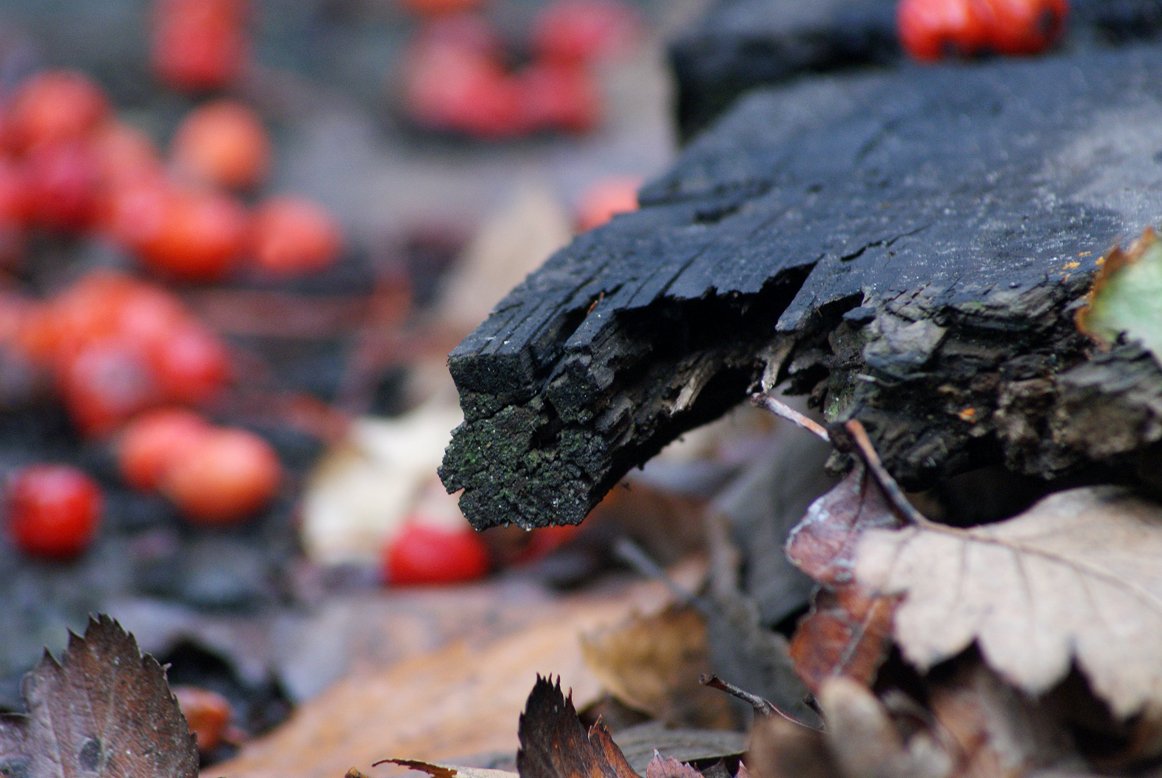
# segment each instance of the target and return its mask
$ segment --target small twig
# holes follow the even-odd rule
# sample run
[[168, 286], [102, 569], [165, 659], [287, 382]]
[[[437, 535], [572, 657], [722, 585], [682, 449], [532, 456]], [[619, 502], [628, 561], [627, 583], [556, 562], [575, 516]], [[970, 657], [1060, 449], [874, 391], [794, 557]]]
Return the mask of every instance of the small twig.
[[660, 581], [674, 596], [679, 602], [694, 608], [706, 617], [711, 611], [711, 605], [704, 599], [680, 586], [672, 580], [668, 573], [632, 539], [622, 536], [615, 540], [612, 547], [614, 556], [644, 577]]
[[702, 685], [722, 691], [750, 705], [757, 715], [764, 717], [778, 716], [792, 723], [805, 728], [818, 731], [813, 727], [799, 720], [781, 709], [770, 701], [746, 691], [737, 686], [722, 679], [715, 674], [702, 674], [698, 680]]
[[830, 443], [831, 439], [826, 428], [768, 393], [756, 393], [751, 396], [752, 403], [768, 410], [780, 417], [788, 420], [805, 430], [814, 434], [826, 442]]
[[908, 501], [902, 489], [883, 465], [862, 423], [853, 419], [844, 423], [843, 427], [849, 439], [845, 441], [835, 440], [836, 449], [849, 451], [859, 457], [880, 487], [889, 502], [903, 520], [914, 525], [928, 526], [932, 523]]

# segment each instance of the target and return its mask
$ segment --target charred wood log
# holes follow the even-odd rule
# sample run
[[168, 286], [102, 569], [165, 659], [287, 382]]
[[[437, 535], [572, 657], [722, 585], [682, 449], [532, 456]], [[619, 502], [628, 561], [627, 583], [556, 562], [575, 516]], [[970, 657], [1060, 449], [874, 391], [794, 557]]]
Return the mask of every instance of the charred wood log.
[[[753, 94], [687, 149], [671, 172], [644, 188], [641, 209], [577, 239], [514, 291], [449, 357], [465, 416], [447, 452], [441, 474], [449, 490], [463, 489], [461, 509], [478, 527], [579, 522], [610, 486], [685, 430], [716, 417], [743, 399], [764, 374], [795, 392], [810, 393], [831, 419], [861, 418], [890, 471], [915, 488], [971, 466], [1002, 462], [1017, 471], [1051, 479], [1090, 463], [1145, 456], [1162, 435], [1162, 370], [1133, 347], [1095, 357], [1090, 343], [1076, 331], [1072, 315], [1107, 247], [1135, 235], [1162, 215], [1162, 90], [1162, 50], [1143, 46], [1024, 61], [1004, 61], [820, 78]], [[1078, 431], [1109, 429], [1119, 419], [1117, 444]]]

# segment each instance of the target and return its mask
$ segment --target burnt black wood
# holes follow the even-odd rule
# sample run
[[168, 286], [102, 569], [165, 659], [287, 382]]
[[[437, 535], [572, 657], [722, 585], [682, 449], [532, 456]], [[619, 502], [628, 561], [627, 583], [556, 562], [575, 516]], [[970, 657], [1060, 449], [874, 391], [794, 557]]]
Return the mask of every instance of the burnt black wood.
[[[1100, 375], [1078, 378], [1077, 369], [1094, 370], [1089, 343], [1074, 330], [1072, 309], [1084, 293], [1103, 251], [1162, 217], [1162, 49], [1141, 46], [1032, 60], [900, 69], [881, 73], [824, 77], [753, 94], [684, 152], [671, 172], [644, 188], [641, 210], [576, 239], [512, 292], [449, 357], [467, 421], [454, 433], [441, 473], [449, 490], [464, 489], [460, 507], [475, 526], [576, 522], [625, 473], [683, 432], [740, 403], [767, 368], [792, 391], [811, 392], [833, 419], [863, 419], [893, 474], [914, 487], [972, 465], [1003, 461], [1016, 470], [1053, 477], [1089, 461], [1142, 452], [1162, 435], [1161, 404], [1115, 380], [1121, 363], [1135, 364], [1137, 386], [1160, 386], [1157, 365], [1137, 354], [1105, 356]], [[1080, 402], [1097, 392], [1113, 413], [1131, 414], [1140, 430], [1108, 452], [1062, 432]]]
[[[669, 47], [669, 59], [676, 76], [676, 102], [679, 132], [686, 138], [704, 127], [745, 91], [760, 86], [771, 85], [808, 74], [897, 63], [902, 55], [897, 39], [895, 15], [897, 0], [716, 0], [699, 20], [676, 37]], [[1070, 49], [1121, 44], [1134, 39], [1155, 38], [1162, 34], [1162, 0], [1072, 0], [1069, 23], [1062, 47]]]

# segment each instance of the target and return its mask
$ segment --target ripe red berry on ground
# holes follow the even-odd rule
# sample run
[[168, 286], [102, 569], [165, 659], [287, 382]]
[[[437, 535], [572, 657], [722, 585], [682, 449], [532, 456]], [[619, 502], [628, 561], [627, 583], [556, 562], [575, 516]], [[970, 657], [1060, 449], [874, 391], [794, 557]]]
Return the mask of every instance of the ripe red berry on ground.
[[172, 160], [179, 174], [197, 183], [206, 183], [230, 189], [251, 189], [264, 181], [268, 171], [271, 152], [268, 134], [258, 114], [246, 104], [233, 100], [224, 99], [205, 104], [195, 109], [186, 116], [176, 130], [171, 145]]
[[923, 61], [933, 61], [950, 56], [971, 56], [988, 52], [1014, 55], [1035, 54], [1045, 50], [1061, 36], [1068, 11], [1068, 0], [901, 0], [897, 10], [897, 22], [902, 47], [914, 58]]
[[141, 260], [149, 268], [171, 278], [190, 281], [217, 281], [230, 274], [241, 258], [246, 243], [248, 223], [246, 211], [240, 203], [227, 195], [202, 191], [171, 191], [158, 193], [161, 198], [156, 222], [149, 225], [154, 230], [136, 236]]
[[249, 37], [246, 27], [249, 13], [247, 0], [157, 0], [153, 7], [150, 34], [150, 64], [153, 74], [169, 88], [183, 92], [201, 92], [224, 88], [238, 80], [248, 63], [249, 53]]
[[236, 523], [249, 517], [268, 504], [277, 492], [282, 476], [280, 462], [270, 445], [260, 437], [246, 430], [230, 428], [212, 428], [169, 467], [162, 480], [161, 490], [191, 522], [206, 525], [223, 525]]
[[81, 139], [96, 129], [109, 115], [109, 105], [103, 89], [84, 73], [70, 70], [45, 70], [34, 74], [19, 85], [13, 97], [7, 118], [6, 139], [20, 152], [41, 144], [52, 144]]
[[9, 480], [6, 493], [7, 529], [12, 540], [21, 551], [32, 556], [54, 559], [67, 559], [79, 555], [90, 545], [98, 529], [102, 504], [101, 490], [87, 474], [71, 466], [55, 464], [40, 464], [26, 467], [16, 472]]
[[121, 432], [117, 445], [118, 466], [124, 480], [136, 490], [149, 491], [158, 489], [170, 467], [194, 447], [199, 439], [211, 429], [202, 417], [191, 411], [180, 408], [164, 408], [145, 412], [129, 422]]
[[259, 204], [253, 212], [250, 233], [250, 253], [255, 266], [263, 272], [279, 276], [290, 276], [319, 271], [333, 265], [339, 258], [342, 247], [341, 229], [329, 212], [319, 204], [305, 198], [292, 196], [275, 196]]
[[487, 575], [491, 565], [488, 549], [479, 536], [467, 526], [452, 529], [426, 523], [422, 520], [412, 520], [403, 526], [386, 544], [383, 557], [383, 572], [385, 581], [391, 585], [447, 584], [475, 580]]

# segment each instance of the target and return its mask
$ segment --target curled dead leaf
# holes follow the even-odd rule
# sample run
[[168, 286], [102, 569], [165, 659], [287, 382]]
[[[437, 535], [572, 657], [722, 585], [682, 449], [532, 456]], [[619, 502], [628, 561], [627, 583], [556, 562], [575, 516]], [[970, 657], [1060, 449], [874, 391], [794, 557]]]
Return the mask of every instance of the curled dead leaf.
[[894, 530], [873, 529], [864, 532], [857, 547], [855, 579], [880, 593], [904, 595], [895, 615], [894, 635], [905, 656], [922, 671], [977, 642], [986, 661], [1013, 685], [1031, 694], [1041, 694], [1065, 677], [1074, 661], [1087, 676], [1096, 694], [1121, 718], [1143, 713], [1155, 718], [1162, 712], [1162, 678], [1157, 661], [1162, 652], [1162, 508], [1115, 487], [1077, 489], [1052, 495], [1017, 517], [1001, 523], [965, 529], [930, 524]]

